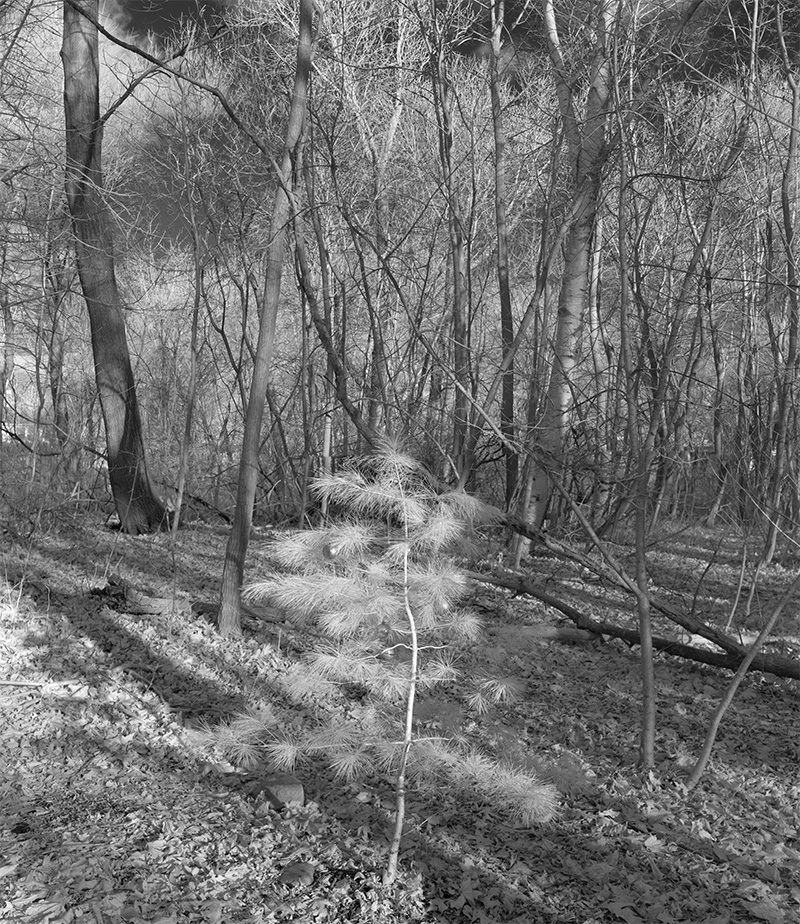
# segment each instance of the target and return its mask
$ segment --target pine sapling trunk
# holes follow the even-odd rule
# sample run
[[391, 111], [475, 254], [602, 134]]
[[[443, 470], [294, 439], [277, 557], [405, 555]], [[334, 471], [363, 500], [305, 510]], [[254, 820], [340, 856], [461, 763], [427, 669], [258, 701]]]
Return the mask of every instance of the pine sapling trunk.
[[[270, 543], [271, 574], [246, 588], [247, 599], [264, 599], [299, 622], [310, 622], [327, 638], [288, 679], [292, 695], [300, 701], [311, 692], [322, 701], [333, 695], [332, 711], [298, 732], [287, 731], [266, 748], [272, 763], [289, 770], [303, 754], [324, 754], [336, 774], [345, 780], [385, 771], [387, 754], [393, 769], [396, 811], [383, 878], [386, 887], [397, 881], [409, 775], [413, 766], [414, 778], [480, 793], [528, 825], [551, 818], [557, 801], [556, 789], [523, 770], [499, 766], [488, 758], [468, 752], [462, 741], [428, 736], [419, 737], [413, 724], [418, 691], [461, 677], [453, 658], [480, 638], [481, 624], [477, 614], [462, 605], [470, 584], [455, 559], [474, 528], [499, 522], [501, 513], [461, 491], [437, 492], [433, 477], [418, 463], [388, 440], [380, 444], [373, 456], [312, 481], [311, 489], [318, 501], [326, 500], [344, 513], [313, 529], [288, 531]], [[476, 705], [506, 701], [514, 694], [507, 684], [478, 677], [472, 697]], [[340, 690], [355, 684], [364, 707], [343, 720], [339, 704]]]
[[395, 785], [396, 807], [395, 826], [384, 876], [384, 884], [392, 884], [396, 875], [404, 822], [405, 806], [405, 785], [406, 773], [413, 735], [413, 724], [418, 668], [418, 639], [416, 623], [409, 599], [408, 566], [408, 545], [406, 536], [406, 547], [403, 564], [403, 572], [404, 584], [403, 588], [405, 612], [408, 619], [411, 651], [409, 685], [405, 716], [403, 745], [397, 772]]

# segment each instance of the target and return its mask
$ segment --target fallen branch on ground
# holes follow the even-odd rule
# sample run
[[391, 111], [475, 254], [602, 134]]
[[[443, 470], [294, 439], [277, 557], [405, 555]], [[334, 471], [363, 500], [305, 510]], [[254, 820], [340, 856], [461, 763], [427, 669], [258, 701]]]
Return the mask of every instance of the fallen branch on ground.
[[[555, 554], [580, 565], [603, 579], [637, 597], [642, 592], [601, 540], [595, 539], [604, 556], [605, 562], [601, 562], [587, 554], [549, 536], [545, 532], [538, 530], [519, 520], [508, 518], [507, 525], [521, 534], [539, 543]], [[681, 613], [670, 606], [648, 595], [650, 606], [692, 634], [701, 636], [738, 659], [737, 665], [746, 652], [745, 646], [730, 638], [723, 632], [702, 622], [699, 618], [691, 614]]]
[[[607, 622], [594, 620], [576, 608], [537, 588], [531, 579], [509, 572], [499, 575], [468, 571], [466, 576], [473, 580], [506, 588], [537, 599], [567, 616], [577, 627], [586, 631], [618, 638], [632, 645], [640, 643], [638, 631], [619, 627]], [[653, 646], [657, 650], [698, 662], [735, 671], [746, 657], [746, 653], [739, 644], [723, 636], [727, 644], [721, 652], [709, 651], [660, 637], [653, 637]], [[800, 680], [800, 661], [772, 654], [758, 654], [749, 666], [749, 670], [767, 672], [777, 676]], [[716, 643], [716, 637], [723, 635], [716, 630], [703, 632], [695, 630], [695, 626], [710, 630], [695, 617], [687, 617], [681, 614], [673, 614], [670, 608], [659, 606], [653, 601], [653, 606], [658, 608], [666, 617], [685, 628], [691, 627], [691, 632]]]

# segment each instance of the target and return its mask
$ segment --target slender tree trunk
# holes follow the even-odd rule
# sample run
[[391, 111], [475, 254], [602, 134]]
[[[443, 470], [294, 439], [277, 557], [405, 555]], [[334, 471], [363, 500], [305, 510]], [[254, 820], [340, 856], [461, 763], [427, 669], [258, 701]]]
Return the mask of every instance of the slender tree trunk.
[[800, 83], [793, 72], [783, 33], [782, 14], [779, 2], [777, 16], [785, 79], [792, 95], [792, 109], [788, 146], [781, 184], [781, 207], [786, 263], [786, 281], [788, 320], [787, 346], [782, 377], [778, 386], [778, 419], [774, 433], [775, 443], [774, 448], [775, 464], [767, 504], [768, 528], [765, 544], [764, 561], [769, 563], [774, 555], [783, 517], [782, 500], [785, 473], [788, 465], [788, 455], [796, 450], [790, 443], [790, 420], [794, 406], [800, 362], [798, 351], [798, 332], [800, 325], [800, 304], [797, 291], [799, 273], [795, 245], [796, 234], [794, 213], [797, 184], [797, 156], [800, 133]]
[[383, 419], [385, 431], [390, 432], [392, 423], [388, 389], [391, 376], [388, 364], [385, 337], [390, 328], [390, 315], [384, 263], [388, 258], [389, 241], [388, 236], [389, 215], [385, 186], [385, 160], [378, 155], [374, 139], [370, 136], [367, 147], [373, 173], [373, 192], [374, 206], [376, 275], [377, 281], [373, 293], [373, 300], [368, 300], [373, 346], [370, 373], [368, 426], [373, 430], [378, 430]]
[[[304, 185], [317, 247], [321, 281], [321, 291], [324, 316], [321, 320], [330, 337], [331, 349], [326, 350], [326, 365], [322, 388], [322, 404], [323, 428], [320, 453], [320, 465], [322, 474], [333, 474], [333, 422], [335, 410], [335, 395], [334, 382], [336, 375], [334, 360], [342, 353], [336, 349], [334, 331], [336, 325], [337, 307], [334, 291], [336, 282], [331, 278], [331, 263], [325, 235], [316, 197], [316, 175], [314, 165], [310, 165], [304, 156], [303, 161]], [[327, 497], [322, 504], [322, 515], [327, 514]]]
[[740, 664], [711, 720], [699, 757], [686, 782], [687, 789], [691, 790], [698, 784], [708, 763], [718, 731], [725, 714], [730, 706], [743, 679], [771, 633], [775, 625], [800, 588], [800, 574], [792, 582], [768, 618]]
[[[620, 148], [620, 169], [618, 209], [619, 218], [620, 284], [620, 349], [626, 397], [629, 447], [635, 470], [635, 549], [637, 597], [640, 643], [640, 662], [642, 685], [642, 715], [640, 731], [640, 764], [647, 770], [654, 766], [656, 699], [651, 612], [648, 590], [647, 547], [647, 520], [648, 479], [652, 449], [648, 440], [642, 442], [636, 392], [636, 379], [630, 333], [627, 249], [627, 228], [625, 217], [628, 166], [623, 142]], [[623, 127], [622, 115], [618, 113], [618, 124]]]
[[106, 430], [108, 470], [112, 493], [123, 531], [136, 534], [165, 527], [167, 520], [165, 509], [155, 494], [147, 472], [143, 435], [128, 347], [123, 303], [116, 281], [112, 242], [114, 226], [104, 197], [101, 157], [103, 123], [100, 119], [98, 33], [94, 22], [98, 14], [98, 0], [75, 0], [64, 3], [64, 31], [61, 55], [64, 69], [64, 95], [66, 138], [66, 193], [73, 224], [78, 271], [89, 316], [96, 381]]
[[12, 410], [11, 421], [13, 428], [13, 411], [15, 404], [12, 393], [13, 373], [15, 357], [15, 326], [7, 291], [6, 285], [0, 281], [0, 342], [2, 346], [0, 353], [0, 447], [5, 441], [6, 435], [10, 435], [12, 431], [8, 427], [8, 420], [9, 410]]
[[[301, 408], [303, 432], [303, 451], [302, 472], [299, 479], [300, 493], [300, 503], [297, 518], [298, 528], [303, 528], [308, 520], [307, 513], [309, 502], [310, 485], [313, 469], [314, 449], [312, 439], [313, 428], [312, 420], [316, 413], [315, 388], [315, 367], [310, 357], [310, 334], [311, 326], [308, 318], [307, 299], [304, 293], [301, 298], [301, 367], [299, 377], [299, 391], [301, 399]], [[267, 391], [273, 418], [277, 420], [270, 398], [270, 390]], [[327, 512], [326, 504], [322, 503], [320, 512], [324, 518]]]
[[504, 0], [494, 0], [492, 13], [493, 17], [492, 48], [490, 71], [490, 85], [495, 155], [495, 207], [497, 250], [497, 268], [501, 321], [501, 337], [504, 360], [508, 359], [507, 367], [503, 373], [500, 421], [500, 429], [507, 442], [503, 448], [506, 462], [505, 495], [506, 509], [510, 511], [517, 483], [519, 467], [519, 458], [515, 449], [515, 394], [513, 357], [514, 329], [509, 275], [505, 146], [505, 134], [500, 93], [501, 61], [505, 6]]
[[471, 469], [469, 396], [471, 392], [470, 381], [470, 326], [468, 314], [468, 285], [466, 265], [466, 239], [457, 172], [453, 159], [453, 145], [452, 90], [447, 61], [448, 48], [435, 5], [431, 3], [432, 22], [428, 40], [431, 59], [431, 70], [438, 128], [439, 156], [443, 176], [442, 181], [446, 197], [450, 248], [450, 267], [452, 274], [452, 340], [453, 376], [456, 384], [454, 399], [452, 455], [456, 472], [462, 485], [467, 482]]
[[299, 33], [296, 70], [283, 156], [279, 168], [270, 229], [270, 241], [267, 252], [265, 285], [250, 395], [247, 408], [234, 519], [227, 547], [223, 572], [218, 625], [223, 635], [240, 635], [240, 601], [245, 559], [249, 542], [258, 470], [258, 456], [261, 428], [269, 379], [280, 295], [287, 228], [290, 218], [290, 190], [293, 174], [293, 154], [302, 135], [307, 107], [307, 98], [311, 67], [313, 8], [313, 0], [299, 0]]
[[588, 309], [589, 344], [592, 357], [595, 403], [596, 473], [592, 490], [591, 507], [591, 519], [595, 526], [607, 515], [611, 499], [611, 483], [612, 455], [610, 445], [608, 395], [611, 389], [611, 365], [607, 339], [602, 318], [601, 303], [600, 278], [602, 267], [602, 249], [603, 221], [601, 213], [596, 220], [590, 274]]
[[195, 202], [197, 169], [193, 167], [190, 151], [190, 140], [186, 115], [186, 100], [181, 86], [181, 100], [180, 119], [184, 147], [183, 162], [183, 178], [187, 202], [187, 217], [191, 234], [193, 269], [193, 294], [188, 381], [186, 385], [186, 405], [183, 436], [181, 447], [172, 529], [172, 548], [174, 554], [176, 537], [182, 514], [182, 508], [189, 468], [194, 415], [197, 393], [199, 346], [199, 319], [204, 289], [204, 266], [202, 237], [198, 224]]
[[71, 491], [80, 480], [79, 446], [70, 433], [70, 417], [64, 375], [64, 353], [65, 331], [63, 312], [64, 300], [69, 288], [66, 263], [67, 257], [57, 239], [60, 235], [60, 230], [55, 239], [48, 240], [44, 261], [44, 294], [46, 309], [50, 326], [47, 345], [49, 382], [53, 413], [53, 422], [56, 439], [61, 449], [66, 485]]
[[294, 214], [295, 232], [295, 251], [298, 279], [305, 295], [311, 317], [322, 345], [329, 359], [329, 371], [333, 372], [332, 379], [336, 387], [336, 396], [347, 416], [355, 424], [358, 434], [359, 440], [372, 449], [376, 444], [378, 437], [371, 429], [355, 403], [348, 397], [347, 376], [345, 365], [336, 351], [332, 332], [319, 306], [316, 291], [312, 281], [305, 246], [304, 222], [302, 214]]
[[[712, 463], [713, 476], [716, 482], [714, 498], [707, 516], [706, 526], [715, 527], [722, 505], [726, 487], [728, 466], [723, 444], [724, 424], [724, 384], [726, 363], [720, 342], [721, 335], [714, 316], [711, 303], [708, 304], [708, 322], [714, 372], [714, 387], [712, 409]], [[746, 295], [745, 302], [749, 301]], [[743, 274], [745, 281], [747, 276]]]
[[[691, 456], [687, 446], [687, 419], [693, 403], [694, 386], [698, 379], [698, 371], [701, 360], [705, 358], [704, 339], [703, 306], [702, 302], [698, 307], [686, 362], [682, 373], [676, 373], [674, 377], [678, 382], [673, 386], [676, 393], [669, 409], [665, 400], [660, 410], [663, 419], [662, 434], [662, 450], [659, 467], [658, 486], [649, 524], [649, 531], [654, 529], [665, 511], [674, 515], [678, 501], [677, 488]], [[706, 263], [706, 273], [711, 274], [711, 260]], [[709, 288], [708, 295], [709, 307], [711, 302], [711, 292]]]
[[[320, 342], [327, 356], [326, 385], [326, 429], [330, 429], [334, 394], [345, 413], [342, 429], [343, 433], [342, 453], [348, 456], [347, 419], [351, 420], [357, 429], [359, 441], [370, 447], [375, 445], [376, 435], [362, 415], [356, 403], [350, 396], [347, 353], [346, 348], [348, 307], [344, 292], [337, 296], [332, 295], [333, 286], [331, 281], [329, 251], [316, 197], [313, 168], [300, 151], [308, 205], [307, 211], [311, 219], [321, 272], [323, 305], [321, 309], [309, 268], [305, 244], [305, 215], [296, 213], [293, 217], [295, 228], [295, 249], [297, 277]], [[337, 345], [335, 334], [337, 315], [340, 337]]]

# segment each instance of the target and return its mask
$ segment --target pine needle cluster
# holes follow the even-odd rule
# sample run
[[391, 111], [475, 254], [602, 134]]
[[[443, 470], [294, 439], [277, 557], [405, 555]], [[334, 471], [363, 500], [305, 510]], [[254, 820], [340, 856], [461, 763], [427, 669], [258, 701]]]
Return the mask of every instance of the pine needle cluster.
[[[440, 740], [414, 736], [413, 749], [403, 731], [405, 718], [417, 692], [456, 680], [458, 652], [480, 639], [481, 621], [464, 603], [469, 587], [456, 562], [477, 527], [498, 521], [499, 511], [460, 491], [438, 492], [415, 459], [388, 444], [354, 468], [315, 480], [313, 493], [331, 513], [327, 523], [315, 529], [284, 533], [270, 544], [273, 573], [245, 588], [245, 599], [266, 601], [282, 610], [290, 621], [315, 627], [325, 638], [291, 674], [289, 693], [303, 703], [346, 692], [351, 701], [347, 716], [297, 736], [271, 726], [265, 750], [275, 766], [289, 770], [301, 756], [323, 755], [341, 777], [354, 778], [377, 772], [395, 772], [399, 764], [407, 765], [410, 776], [431, 781], [451, 777], [505, 803], [522, 820], [528, 823], [552, 816], [556, 792], [545, 784]], [[475, 691], [476, 702], [507, 699], [511, 693], [504, 683], [484, 683]]]

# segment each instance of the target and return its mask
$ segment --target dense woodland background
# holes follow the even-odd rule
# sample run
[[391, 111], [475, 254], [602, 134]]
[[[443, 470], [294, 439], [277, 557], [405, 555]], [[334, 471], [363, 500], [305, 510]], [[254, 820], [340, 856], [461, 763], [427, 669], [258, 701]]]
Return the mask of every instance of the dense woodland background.
[[[566, 528], [575, 522], [574, 500], [600, 534], [614, 530], [642, 494], [651, 526], [663, 516], [744, 524], [790, 554], [798, 521], [796, 374], [798, 365], [796, 264], [797, 14], [783, 3], [633, 3], [609, 1], [525, 5], [366, 3], [329, 4], [315, 22], [312, 78], [303, 136], [293, 152], [288, 244], [259, 458], [256, 522], [296, 520], [306, 512], [308, 477], [367, 449], [374, 434], [392, 433], [436, 473], [539, 525]], [[222, 511], [231, 513], [264, 284], [276, 164], [281, 155], [296, 55], [296, 13], [290, 4], [238, 5], [167, 26], [120, 6], [107, 7], [104, 21], [112, 33], [168, 62], [170, 72], [101, 36], [104, 196], [113, 217], [113, 244], [150, 467], [167, 502], [172, 502], [182, 450], [188, 451], [187, 491]], [[102, 491], [103, 436], [85, 314], [65, 211], [60, 7], [6, 3], [3, 8], [2, 107], [2, 428], [4, 477], [65, 494]]]
[[[10, 770], [0, 785], [0, 911], [35, 921], [506, 921], [791, 924], [800, 903], [800, 830], [796, 742], [800, 504], [798, 149], [800, 138], [800, 11], [788, 0], [453, 0], [168, 2], [0, 0], [0, 620], [4, 633], [0, 737]], [[295, 771], [305, 760], [306, 808], [254, 800], [250, 770]]]

